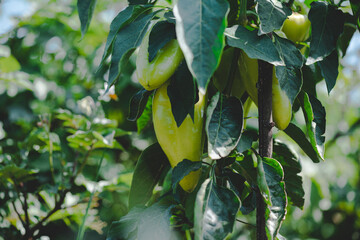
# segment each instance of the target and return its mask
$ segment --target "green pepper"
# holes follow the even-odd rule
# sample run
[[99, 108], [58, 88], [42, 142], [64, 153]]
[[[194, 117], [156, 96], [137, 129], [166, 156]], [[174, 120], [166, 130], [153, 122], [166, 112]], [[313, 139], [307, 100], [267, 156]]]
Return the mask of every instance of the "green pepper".
[[[199, 100], [194, 107], [194, 122], [191, 118], [189, 114], [178, 128], [173, 116], [171, 108], [171, 104], [167, 92], [167, 88], [170, 82], [167, 82], [156, 90], [152, 106], [154, 127], [157, 139], [164, 152], [168, 158], [172, 168], [174, 168], [177, 164], [185, 159], [192, 161], [200, 161], [203, 147], [203, 127], [206, 101], [206, 97], [199, 92]], [[180, 181], [180, 185], [185, 191], [190, 192], [194, 190], [199, 180], [201, 173], [201, 169], [190, 173]]]
[[[234, 50], [234, 48], [229, 48], [225, 50], [224, 50], [220, 63], [218, 67], [213, 76], [213, 82], [215, 86], [220, 92], [224, 92], [225, 89], [228, 83], [229, 79], [230, 70], [233, 58]], [[243, 84], [241, 80], [240, 73], [238, 68], [236, 68], [230, 94], [232, 96], [234, 96], [240, 99], [245, 91], [245, 89]]]
[[154, 59], [149, 63], [149, 51], [148, 53], [149, 40], [151, 29], [145, 36], [140, 46], [136, 61], [136, 70], [137, 78], [141, 85], [148, 91], [153, 90], [159, 87], [171, 77], [181, 62], [184, 58], [183, 54], [178, 43], [176, 39], [171, 40], [162, 48], [158, 52]]
[[[292, 115], [292, 108], [290, 100], [284, 91], [282, 91], [275, 73], [275, 69], [274, 67], [272, 77], [272, 114], [275, 125], [278, 129], [283, 130], [287, 127], [290, 122]], [[240, 55], [238, 63], [240, 74], [246, 90], [253, 101], [258, 107], [258, 94], [256, 85], [258, 80], [258, 63], [256, 59], [249, 58], [243, 50]]]

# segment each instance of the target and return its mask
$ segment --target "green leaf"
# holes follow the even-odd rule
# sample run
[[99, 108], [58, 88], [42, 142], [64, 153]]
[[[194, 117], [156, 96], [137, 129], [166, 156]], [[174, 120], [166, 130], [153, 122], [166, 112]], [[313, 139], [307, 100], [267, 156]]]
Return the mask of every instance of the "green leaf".
[[183, 61], [178, 68], [172, 77], [169, 86], [167, 87], [167, 91], [171, 104], [172, 113], [176, 122], [178, 127], [180, 126], [187, 116], [189, 114], [194, 121], [194, 113], [195, 95], [196, 87], [192, 76], [185, 62]]
[[283, 180], [284, 174], [282, 167], [280, 163], [274, 159], [270, 158], [264, 158], [258, 157], [258, 175], [259, 187], [265, 199], [267, 206], [265, 210], [266, 228], [266, 232], [268, 239], [275, 239], [279, 231], [282, 222], [285, 218], [287, 202], [287, 198], [285, 190], [285, 185]]
[[113, 44], [113, 48], [110, 68], [108, 84], [108, 90], [118, 78], [121, 72], [123, 67], [128, 63], [129, 59], [136, 47], [140, 45], [143, 38], [147, 30], [151, 20], [157, 11], [150, 14], [138, 16], [136, 20], [130, 23], [123, 28], [116, 34], [116, 38]]
[[280, 88], [285, 92], [289, 99], [291, 103], [292, 104], [293, 104], [295, 100], [301, 89], [302, 83], [303, 82], [301, 70], [297, 68], [291, 67], [275, 66], [276, 76], [277, 77], [280, 85]]
[[112, 222], [107, 236], [107, 240], [121, 240], [128, 239], [126, 240], [136, 239], [136, 237], [135, 237], [138, 224], [138, 223], [142, 217], [144, 209], [145, 208], [135, 207], [130, 210], [128, 214], [123, 217], [118, 221]]
[[284, 170], [284, 175], [285, 189], [288, 197], [289, 203], [302, 209], [304, 205], [304, 197], [305, 193], [303, 187], [302, 176], [299, 175], [302, 169], [298, 158], [294, 152], [285, 144], [278, 140], [275, 140], [273, 147], [273, 158], [280, 162]]
[[228, 16], [227, 15], [228, 26], [232, 26], [236, 24], [237, 22], [238, 17], [240, 12], [240, 7], [239, 9], [240, 3], [239, 5], [239, 0], [228, 0], [230, 6], [230, 10]]
[[324, 159], [324, 148], [325, 136], [323, 136], [325, 132], [326, 122], [325, 115], [326, 117], [325, 109], [322, 105], [320, 101], [316, 98], [304, 92], [303, 101], [303, 106], [302, 106], [306, 123], [307, 130], [308, 136], [309, 134], [310, 142], [314, 149], [321, 158]]
[[301, 89], [302, 83], [302, 79], [301, 68], [304, 62], [304, 58], [301, 53], [291, 41], [286, 39], [282, 38], [275, 34], [274, 34], [274, 40], [276, 49], [277, 49], [281, 59], [285, 62], [286, 67], [278, 66], [276, 68], [276, 75], [278, 79], [281, 88], [286, 94], [290, 100], [292, 105]]
[[140, 156], [135, 168], [132, 181], [131, 186], [129, 197], [129, 209], [137, 205], [145, 205], [152, 195], [153, 190], [156, 184], [157, 184], [162, 173], [170, 168], [170, 165], [167, 158], [165, 154], [158, 143], [155, 143], [144, 150]]
[[276, 0], [259, 0], [257, 1], [256, 10], [260, 19], [260, 28], [259, 35], [269, 33], [282, 27], [284, 21], [286, 20], [287, 16], [291, 15], [292, 13], [291, 9], [284, 4], [280, 1]]
[[227, 97], [218, 92], [212, 99], [207, 109], [207, 115], [205, 128], [208, 138], [208, 153], [210, 158], [215, 159], [219, 159], [228, 156], [232, 150], [236, 147], [240, 139], [243, 126], [243, 111], [241, 103], [237, 98], [233, 97]]
[[149, 97], [152, 93], [154, 91], [148, 91], [145, 89], [143, 89], [139, 91], [131, 98], [129, 106], [129, 115], [127, 119], [130, 121], [136, 121], [142, 114], [147, 104]]
[[360, 32], [360, 1], [358, 0], [350, 0], [351, 10], [352, 8], [353, 15], [355, 19], [356, 24]]
[[[351, 15], [347, 13], [345, 13], [345, 21], [343, 33], [340, 36], [337, 42], [338, 49], [340, 50], [342, 54], [341, 55], [342, 59], [346, 54], [346, 52], [352, 38], [356, 30], [356, 27], [353, 25], [357, 25], [356, 19]], [[360, 1], [358, 1], [359, 6], [360, 8]]]
[[329, 94], [331, 90], [332, 90], [336, 83], [337, 78], [339, 71], [338, 72], [339, 63], [339, 59], [338, 55], [337, 50], [334, 50], [331, 54], [326, 57], [321, 61], [317, 62], [321, 70], [322, 75], [325, 79], [326, 84], [328, 92]]
[[149, 55], [149, 62], [151, 62], [156, 56], [159, 50], [165, 46], [170, 40], [175, 39], [176, 39], [175, 26], [175, 25], [170, 23], [167, 21], [162, 21], [158, 22], [152, 27], [151, 32], [149, 38], [149, 45], [148, 49]]
[[299, 146], [309, 157], [314, 163], [318, 163], [321, 159], [323, 160], [322, 156], [320, 155], [316, 149], [314, 149], [312, 144], [311, 144], [302, 130], [294, 124], [290, 123], [288, 127], [283, 131], [296, 142]]
[[242, 26], [234, 26], [225, 30], [225, 34], [228, 45], [239, 48], [245, 51], [246, 54], [251, 58], [256, 59], [260, 59], [268, 62], [276, 66], [284, 66], [285, 64], [280, 57], [278, 52], [274, 44], [271, 39], [266, 35], [258, 36], [258, 30], [251, 31]]
[[242, 134], [239, 142], [236, 148], [238, 152], [242, 153], [243, 152], [251, 148], [253, 142], [257, 140], [258, 138], [258, 133], [252, 130], [245, 130]]
[[21, 69], [21, 65], [20, 64], [14, 56], [11, 55], [7, 57], [0, 57], [0, 72], [3, 73], [8, 73], [17, 71]]
[[303, 81], [302, 90], [308, 93], [309, 94], [316, 96], [316, 84], [323, 79], [322, 74], [321, 76], [321, 71], [317, 63], [310, 65], [303, 65], [302, 71], [303, 75]]
[[337, 41], [339, 36], [343, 31], [344, 24], [345, 18], [345, 14], [334, 6], [330, 5], [326, 2], [312, 2], [308, 17], [311, 22], [312, 31], [312, 35], [310, 43], [310, 49], [309, 56], [306, 64], [309, 65], [315, 62], [320, 61], [332, 53], [336, 47]]
[[110, 30], [107, 39], [103, 56], [102, 57], [101, 63], [99, 68], [102, 68], [101, 67], [106, 59], [110, 54], [112, 50], [114, 41], [119, 30], [132, 21], [143, 11], [144, 11], [143, 8], [136, 8], [133, 6], [129, 6], [120, 12], [118, 14], [113, 20], [110, 25]]
[[191, 161], [187, 159], [184, 159], [184, 160], [177, 164], [176, 167], [173, 168], [172, 173], [172, 187], [175, 191], [176, 187], [176, 185], [187, 175], [191, 172], [200, 169], [202, 165], [202, 162], [200, 161]]
[[229, 5], [227, 1], [221, 0], [209, 0], [205, 1], [199, 0], [181, 0], [183, 1], [178, 1], [174, 8], [174, 13], [176, 20], [176, 31], [179, 44], [183, 52], [189, 68], [192, 74], [197, 81], [199, 88], [202, 93], [205, 93], [209, 81], [220, 61], [223, 48], [225, 44], [224, 37], [224, 33], [227, 23], [226, 16], [229, 10]]
[[15, 165], [8, 165], [1, 168], [0, 169], [0, 182], [6, 183], [4, 182], [9, 181], [10, 181], [14, 184], [19, 184], [21, 181], [22, 183], [35, 179], [34, 172], [19, 167]]
[[252, 150], [251, 152], [250, 150], [243, 153], [244, 155], [243, 157], [241, 156], [236, 157], [236, 160], [232, 167], [243, 176], [246, 178], [247, 182], [248, 182], [252, 185], [255, 185], [257, 182], [257, 175], [256, 162], [255, 164], [252, 154]]
[[137, 132], [140, 134], [142, 131], [151, 120], [152, 118], [152, 95], [150, 95], [150, 96], [148, 99], [144, 110], [140, 117], [138, 118], [136, 122], [137, 124]]
[[129, 213], [118, 221], [112, 223], [108, 233], [107, 240], [132, 240], [163, 239], [176, 240], [181, 239], [179, 235], [170, 225], [171, 210], [174, 208], [173, 202], [166, 198], [164, 198], [158, 202], [147, 208], [143, 208], [135, 207], [131, 209]]
[[236, 216], [240, 206], [240, 201], [234, 192], [226, 188], [218, 186], [213, 180], [207, 179], [202, 185], [197, 195], [194, 212], [195, 211], [194, 227], [195, 233], [195, 240], [214, 240], [223, 239], [232, 231]]
[[77, 3], [77, 7], [79, 15], [80, 22], [81, 24], [81, 31], [83, 37], [87, 31], [91, 21], [94, 10], [96, 4], [96, 0], [78, 0]]

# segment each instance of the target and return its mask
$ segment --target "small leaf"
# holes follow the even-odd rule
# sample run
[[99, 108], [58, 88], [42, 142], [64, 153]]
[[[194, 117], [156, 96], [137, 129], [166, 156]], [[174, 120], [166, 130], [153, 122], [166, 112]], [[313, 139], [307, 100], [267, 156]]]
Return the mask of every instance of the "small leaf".
[[225, 30], [225, 34], [228, 45], [239, 48], [245, 51], [246, 54], [251, 58], [256, 59], [260, 59], [268, 62], [276, 66], [284, 66], [285, 64], [280, 57], [278, 52], [274, 44], [271, 39], [266, 35], [258, 36], [258, 31], [256, 30], [251, 31], [242, 26], [234, 26]]
[[150, 96], [148, 99], [144, 110], [140, 117], [136, 120], [137, 126], [137, 131], [139, 135], [142, 131], [151, 120], [152, 118], [152, 95], [150, 95]]
[[145, 108], [148, 101], [149, 96], [151, 95], [153, 91], [147, 91], [146, 89], [142, 89], [133, 96], [130, 101], [129, 109], [129, 113], [128, 120], [132, 121], [136, 121], [142, 114]]
[[149, 38], [149, 45], [148, 49], [149, 55], [149, 62], [151, 62], [156, 56], [158, 51], [166, 45], [170, 40], [175, 39], [176, 39], [175, 26], [175, 25], [170, 23], [167, 21], [160, 21], [155, 24], [152, 29]]
[[[266, 232], [268, 239], [275, 239], [279, 231], [282, 222], [285, 218], [287, 202], [287, 198], [285, 190], [285, 185], [283, 180], [284, 176], [282, 167], [280, 163], [274, 159], [270, 158], [262, 158], [258, 157], [258, 172], [260, 179], [261, 184], [259, 187], [267, 203], [267, 206], [265, 211], [266, 227]], [[266, 189], [266, 193], [262, 191]]]
[[245, 130], [242, 134], [239, 142], [236, 148], [238, 152], [242, 153], [243, 152], [251, 148], [253, 142], [257, 140], [258, 138], [258, 133], [252, 130]]
[[226, 16], [229, 10], [229, 5], [227, 1], [221, 0], [209, 0], [205, 1], [197, 0], [181, 0], [183, 1], [178, 1], [174, 8], [174, 13], [176, 20], [176, 32], [179, 44], [183, 52], [190, 71], [198, 83], [199, 89], [201, 93], [205, 93], [209, 81], [220, 61], [223, 48], [225, 44], [224, 37], [224, 33], [227, 23]]
[[324, 158], [324, 149], [325, 135], [324, 137], [326, 123], [325, 116], [326, 115], [325, 110], [320, 101], [316, 98], [308, 94], [304, 93], [303, 100], [303, 104], [302, 106], [305, 118], [307, 128], [307, 132], [310, 138], [310, 142], [317, 153], [323, 160]]
[[171, 104], [172, 113], [176, 122], [177, 126], [179, 127], [185, 119], [188, 113], [193, 120], [194, 118], [194, 113], [195, 95], [196, 87], [192, 76], [190, 72], [187, 67], [186, 63], [183, 61], [180, 65], [177, 70], [172, 77], [169, 86], [167, 87], [167, 91]]
[[0, 169], [0, 184], [1, 182], [5, 183], [6, 179], [7, 181], [11, 181], [12, 183], [17, 185], [18, 184], [21, 182], [26, 182], [31, 180], [35, 178], [34, 172], [19, 167], [15, 165], [8, 165], [1, 168]]
[[273, 158], [277, 160], [282, 166], [284, 170], [284, 176], [285, 188], [288, 198], [289, 202], [293, 205], [298, 207], [302, 209], [304, 205], [304, 197], [305, 193], [304, 193], [302, 177], [299, 175], [301, 172], [301, 166], [298, 158], [295, 152], [288, 148], [288, 146], [276, 139], [273, 146]]
[[87, 31], [91, 21], [94, 9], [96, 4], [96, 0], [78, 0], [77, 2], [77, 6], [80, 20], [81, 26], [81, 31], [83, 37]]
[[330, 55], [326, 57], [321, 61], [317, 62], [321, 70], [322, 75], [325, 79], [326, 84], [328, 92], [329, 94], [333, 87], [335, 86], [338, 74], [339, 58], [337, 52], [337, 50], [334, 50]]
[[357, 24], [358, 29], [360, 30], [360, 4], [359, 0], [350, 0], [350, 3], [354, 18], [355, 18], [355, 21]]
[[320, 61], [332, 53], [336, 47], [337, 41], [339, 36], [343, 31], [344, 23], [345, 19], [345, 15], [342, 11], [337, 9], [335, 6], [331, 5], [326, 2], [322, 2], [311, 2], [311, 8], [308, 15], [311, 22], [312, 31], [312, 35], [310, 43], [310, 49], [309, 56], [306, 64], [309, 65], [315, 62]]
[[280, 1], [276, 0], [259, 0], [257, 1], [256, 10], [260, 19], [260, 28], [259, 35], [269, 33], [279, 29], [282, 27], [284, 21], [286, 20], [287, 16], [291, 15], [292, 12], [291, 9], [284, 4]]
[[283, 131], [296, 142], [299, 146], [309, 157], [314, 163], [318, 163], [322, 158], [323, 157], [318, 154], [317, 150], [314, 149], [312, 145], [306, 137], [306, 136], [302, 130], [294, 124], [290, 123], [288, 127]]
[[195, 218], [194, 220], [195, 240], [214, 240], [223, 239], [232, 231], [236, 216], [240, 206], [240, 201], [234, 192], [226, 188], [220, 187], [213, 181], [207, 179], [202, 185], [197, 195], [195, 207]]
[[20, 64], [14, 56], [11, 55], [7, 57], [0, 57], [0, 72], [3, 73], [8, 73], [17, 71], [21, 69], [21, 65]]
[[243, 126], [243, 111], [241, 103], [237, 98], [233, 97], [227, 97], [223, 95], [218, 92], [212, 99], [207, 109], [206, 130], [208, 138], [208, 149], [209, 157], [213, 159], [219, 159], [228, 156], [232, 150], [236, 147], [240, 139]]
[[153, 190], [156, 184], [157, 184], [162, 173], [170, 168], [170, 165], [166, 156], [157, 142], [144, 150], [140, 156], [135, 168], [132, 181], [131, 186], [129, 197], [129, 209], [137, 205], [144, 205], [149, 200], [152, 195]]
[[187, 159], [184, 159], [184, 160], [177, 164], [177, 166], [173, 168], [172, 173], [172, 187], [175, 191], [176, 187], [176, 185], [187, 175], [192, 171], [195, 171], [201, 168], [202, 164], [202, 162], [200, 161], [191, 161]]

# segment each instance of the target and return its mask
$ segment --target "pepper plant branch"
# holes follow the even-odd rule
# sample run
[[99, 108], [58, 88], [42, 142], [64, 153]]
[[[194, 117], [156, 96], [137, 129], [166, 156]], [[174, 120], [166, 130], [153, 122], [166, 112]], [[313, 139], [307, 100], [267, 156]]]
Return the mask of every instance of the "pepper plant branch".
[[[265, 61], [258, 60], [258, 67], [259, 77], [257, 86], [258, 90], [258, 94], [259, 136], [259, 151], [260, 157], [272, 157], [272, 129], [273, 125], [272, 118], [272, 76], [273, 66]], [[265, 204], [261, 193], [258, 187], [256, 190], [256, 203], [257, 207], [256, 214], [257, 236], [257, 240], [262, 240], [267, 239], [265, 228]]]

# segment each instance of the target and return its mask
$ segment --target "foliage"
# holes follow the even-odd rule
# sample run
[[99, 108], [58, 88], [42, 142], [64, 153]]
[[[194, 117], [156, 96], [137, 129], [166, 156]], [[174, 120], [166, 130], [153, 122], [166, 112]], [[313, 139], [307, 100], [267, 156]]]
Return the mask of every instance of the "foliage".
[[[359, 106], [347, 98], [347, 108], [340, 107], [348, 93], [356, 99], [359, 95], [358, 75], [347, 76], [339, 58], [347, 58], [350, 41], [359, 28], [359, 3], [355, 1], [306, 1], [303, 5], [311, 22], [311, 37], [303, 42], [290, 42], [280, 30], [283, 23], [298, 3], [273, 0], [246, 1], [220, 0], [198, 1], [108, 1], [80, 0], [76, 3], [42, 1], [28, 18], [18, 20], [17, 27], [0, 37], [0, 239], [36, 239], [46, 235], [55, 240], [75, 237], [89, 239], [225, 239], [255, 238], [255, 211], [259, 200], [265, 203], [266, 234], [268, 239], [295, 238], [338, 239], [357, 239], [360, 235], [360, 213], [359, 142]], [[209, 102], [205, 112], [206, 122], [203, 137], [206, 146], [199, 162], [184, 160], [171, 170], [165, 151], [156, 140], [151, 116], [153, 93], [140, 87], [135, 75], [137, 50], [148, 32], [149, 62], [171, 39], [177, 39], [185, 58], [170, 79], [167, 90], [177, 127], [181, 126], [188, 114], [194, 122], [194, 105], [204, 93]], [[259, 156], [259, 126], [256, 106], [246, 107], [245, 101], [253, 97], [244, 91], [239, 98], [229, 97], [241, 50], [251, 58], [274, 65], [281, 90], [290, 99], [293, 114], [291, 123], [284, 131], [274, 130], [272, 157]], [[232, 57], [223, 81], [228, 85], [218, 90], [212, 79], [226, 49], [232, 49]], [[185, 192], [178, 183], [192, 171], [201, 171], [200, 181], [192, 193]]]

